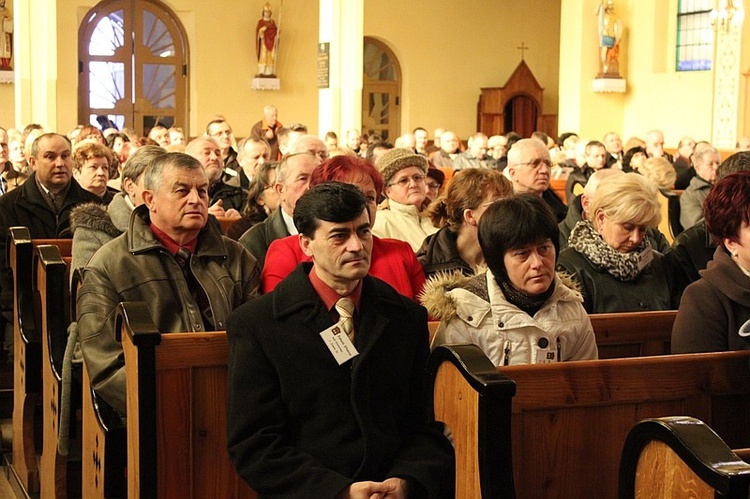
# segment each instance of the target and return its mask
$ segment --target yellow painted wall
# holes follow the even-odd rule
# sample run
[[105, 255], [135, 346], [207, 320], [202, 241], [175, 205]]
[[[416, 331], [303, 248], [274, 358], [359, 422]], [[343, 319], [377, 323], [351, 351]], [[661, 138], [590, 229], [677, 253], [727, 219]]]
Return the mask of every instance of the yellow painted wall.
[[[216, 3], [197, 0], [167, 0], [166, 4], [176, 13], [187, 33], [190, 53], [189, 71], [190, 85], [190, 136], [203, 133], [205, 125], [214, 114], [224, 114], [239, 137], [249, 134], [251, 126], [261, 118], [263, 105], [274, 104], [279, 108], [279, 119], [283, 122], [295, 121], [307, 124], [314, 134], [317, 121], [317, 91], [315, 77], [315, 59], [318, 28], [318, 3], [305, 0], [285, 0], [281, 23], [282, 30], [277, 73], [281, 81], [281, 91], [255, 91], [249, 88], [257, 67], [254, 42], [255, 28], [265, 1], [223, 0], [219, 9]], [[57, 94], [58, 102], [58, 130], [69, 130], [77, 124], [77, 42], [78, 27], [86, 13], [96, 2], [92, 0], [58, 0], [59, 77]], [[277, 24], [279, 0], [271, 0]]]
[[398, 0], [366, 0], [365, 6], [364, 33], [385, 42], [396, 53], [403, 71], [401, 128], [406, 132], [419, 125], [431, 130], [439, 126], [451, 129], [464, 139], [476, 131], [478, 98], [482, 87], [498, 87], [504, 85], [520, 61], [521, 52], [515, 48], [523, 43], [530, 48], [525, 54], [525, 59], [541, 86], [545, 88], [543, 113], [557, 113], [558, 99], [559, 39], [560, 0], [477, 0], [418, 2]]
[[643, 138], [648, 130], [654, 128], [664, 130], [666, 147], [676, 147], [681, 137], [687, 134], [697, 140], [711, 140], [713, 77], [713, 71], [675, 72], [676, 2], [644, 2], [637, 0], [630, 0], [628, 4], [629, 30], [628, 82], [629, 90], [625, 105], [623, 133], [625, 137], [636, 135]]

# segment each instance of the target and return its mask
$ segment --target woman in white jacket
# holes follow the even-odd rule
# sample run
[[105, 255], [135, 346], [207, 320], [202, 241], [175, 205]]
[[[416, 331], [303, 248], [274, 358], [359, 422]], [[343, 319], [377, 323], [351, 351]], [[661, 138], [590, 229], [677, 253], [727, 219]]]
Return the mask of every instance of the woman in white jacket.
[[439, 276], [427, 282], [422, 299], [431, 316], [442, 321], [431, 345], [470, 343], [478, 345], [496, 366], [592, 359], [598, 358], [597, 346], [589, 318], [583, 307], [581, 294], [570, 287], [569, 281], [555, 274], [555, 264], [559, 242], [558, 223], [541, 198], [531, 195], [521, 195], [497, 201], [486, 210], [479, 221], [479, 241], [489, 269], [486, 273], [467, 278], [456, 274]]

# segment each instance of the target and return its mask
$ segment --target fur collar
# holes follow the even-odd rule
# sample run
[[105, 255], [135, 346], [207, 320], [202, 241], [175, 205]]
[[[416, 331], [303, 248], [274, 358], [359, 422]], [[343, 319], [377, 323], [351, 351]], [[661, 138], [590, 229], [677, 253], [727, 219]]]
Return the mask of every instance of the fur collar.
[[[457, 315], [457, 305], [454, 298], [448, 292], [454, 289], [461, 288], [475, 295], [489, 304], [490, 300], [487, 284], [487, 274], [483, 273], [469, 277], [465, 276], [458, 271], [437, 273], [427, 280], [422, 292], [419, 297], [420, 302], [426, 307], [431, 318], [447, 322]], [[562, 284], [571, 290], [578, 292], [581, 286], [567, 274], [558, 272], [557, 276]]]
[[118, 236], [122, 233], [113, 223], [107, 210], [107, 206], [99, 203], [85, 203], [77, 206], [72, 209], [70, 217], [71, 225], [71, 230], [74, 234], [79, 227], [103, 232], [114, 238]]

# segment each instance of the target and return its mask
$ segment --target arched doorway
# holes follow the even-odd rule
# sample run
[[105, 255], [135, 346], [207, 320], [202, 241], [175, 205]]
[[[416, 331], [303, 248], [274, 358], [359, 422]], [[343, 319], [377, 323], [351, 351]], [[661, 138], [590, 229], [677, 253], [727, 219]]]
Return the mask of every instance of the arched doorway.
[[364, 37], [362, 115], [362, 133], [370, 134], [375, 133], [381, 136], [385, 140], [392, 142], [400, 135], [401, 70], [397, 59], [392, 51], [382, 42], [371, 37]]
[[79, 123], [90, 123], [97, 126], [107, 118], [119, 128], [132, 127], [139, 135], [145, 135], [154, 125], [188, 127], [188, 80], [187, 75], [188, 45], [185, 31], [175, 14], [164, 4], [156, 0], [103, 0], [89, 11], [79, 29]]
[[523, 137], [530, 137], [532, 133], [536, 130], [538, 113], [537, 104], [531, 97], [522, 94], [512, 97], [506, 104], [504, 109], [505, 131], [514, 131]]

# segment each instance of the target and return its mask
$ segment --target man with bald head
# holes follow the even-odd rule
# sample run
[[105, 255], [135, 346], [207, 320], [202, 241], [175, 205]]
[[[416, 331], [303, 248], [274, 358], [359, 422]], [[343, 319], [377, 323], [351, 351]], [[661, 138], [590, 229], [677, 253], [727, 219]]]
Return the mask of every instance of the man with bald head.
[[306, 134], [308, 135], [302, 135], [290, 141], [288, 145], [288, 150], [287, 154], [296, 154], [306, 152], [318, 157], [321, 162], [328, 159], [328, 150], [323, 140], [314, 135]]
[[437, 167], [454, 168], [454, 160], [460, 152], [459, 148], [460, 144], [458, 137], [453, 131], [444, 131], [440, 137], [440, 150], [436, 151], [429, 156], [430, 161]]
[[673, 163], [673, 157], [668, 152], [664, 151], [664, 134], [659, 130], [652, 130], [646, 133], [646, 150], [648, 157], [664, 157], [671, 163]]
[[239, 242], [243, 244], [258, 261], [259, 268], [263, 268], [268, 247], [274, 240], [289, 236], [298, 234], [293, 219], [294, 209], [297, 201], [309, 188], [310, 177], [313, 171], [321, 162], [320, 156], [307, 150], [305, 146], [315, 146], [315, 142], [305, 137], [313, 137], [319, 142], [322, 149], [326, 152], [325, 143], [316, 137], [306, 136], [301, 138], [297, 146], [302, 149], [284, 157], [278, 168], [274, 188], [279, 195], [280, 205], [267, 219], [251, 228], [240, 237]]
[[198, 160], [203, 167], [209, 181], [209, 187], [208, 191], [210, 208], [208, 212], [216, 216], [235, 218], [241, 217], [239, 212], [243, 207], [247, 194], [240, 187], [229, 185], [221, 179], [224, 171], [223, 162], [221, 155], [221, 148], [218, 142], [212, 137], [202, 136], [193, 140], [186, 146], [185, 153]]
[[263, 119], [252, 126], [251, 133], [251, 137], [256, 140], [263, 140], [267, 142], [271, 149], [271, 154], [269, 158], [276, 159], [279, 151], [278, 132], [282, 125], [277, 119], [278, 115], [278, 111], [276, 107], [272, 105], [266, 105], [263, 109]]
[[559, 222], [566, 218], [567, 208], [560, 198], [550, 189], [550, 175], [552, 164], [548, 150], [545, 145], [535, 139], [521, 139], [514, 143], [507, 154], [508, 162], [507, 168], [515, 193], [529, 193], [539, 196], [547, 203]]

